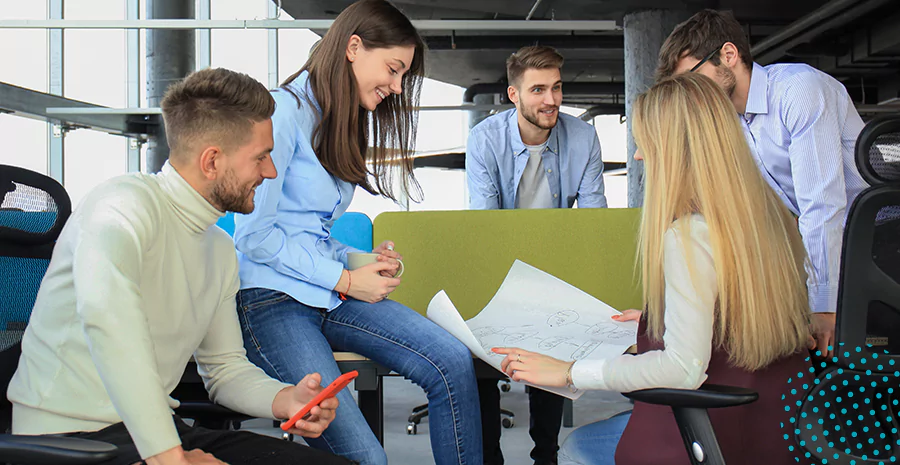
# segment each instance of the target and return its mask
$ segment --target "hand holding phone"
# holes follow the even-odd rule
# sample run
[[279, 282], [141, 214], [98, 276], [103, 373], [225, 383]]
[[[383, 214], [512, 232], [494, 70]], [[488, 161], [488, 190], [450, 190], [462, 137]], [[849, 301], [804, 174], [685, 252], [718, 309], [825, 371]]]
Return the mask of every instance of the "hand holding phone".
[[282, 430], [287, 431], [291, 430], [298, 421], [309, 417], [311, 409], [327, 399], [335, 396], [343, 389], [354, 379], [358, 376], [358, 372], [354, 370], [340, 376], [326, 388], [317, 395], [292, 417], [287, 421], [282, 423], [280, 426]]

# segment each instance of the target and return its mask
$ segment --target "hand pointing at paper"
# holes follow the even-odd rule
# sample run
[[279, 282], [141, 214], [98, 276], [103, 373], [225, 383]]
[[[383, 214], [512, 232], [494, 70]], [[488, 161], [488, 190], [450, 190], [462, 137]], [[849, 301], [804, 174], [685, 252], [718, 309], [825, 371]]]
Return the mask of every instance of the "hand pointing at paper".
[[509, 376], [513, 381], [521, 381], [537, 385], [552, 387], [564, 387], [570, 384], [569, 370], [574, 361], [564, 361], [548, 356], [517, 348], [494, 348], [492, 352], [507, 355], [501, 363], [501, 370]]
[[[502, 348], [498, 347], [493, 349], [494, 353], [507, 355], [501, 363], [501, 370], [513, 380], [549, 387], [563, 387], [572, 385], [571, 370], [574, 361], [564, 361], [545, 355], [518, 348]], [[617, 322], [636, 321], [640, 320], [642, 314], [640, 310], [630, 309], [610, 317]]]

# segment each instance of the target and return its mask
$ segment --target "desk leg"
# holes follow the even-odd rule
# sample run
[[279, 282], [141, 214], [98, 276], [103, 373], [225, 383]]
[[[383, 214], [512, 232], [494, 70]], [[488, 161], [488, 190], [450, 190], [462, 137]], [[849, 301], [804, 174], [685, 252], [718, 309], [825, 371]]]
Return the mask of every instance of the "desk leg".
[[360, 409], [367, 422], [378, 440], [382, 445], [384, 444], [383, 433], [383, 386], [381, 377], [377, 377], [375, 389], [358, 390], [358, 401]]
[[563, 426], [567, 428], [571, 428], [574, 424], [573, 401], [567, 398], [564, 400], [563, 417]]

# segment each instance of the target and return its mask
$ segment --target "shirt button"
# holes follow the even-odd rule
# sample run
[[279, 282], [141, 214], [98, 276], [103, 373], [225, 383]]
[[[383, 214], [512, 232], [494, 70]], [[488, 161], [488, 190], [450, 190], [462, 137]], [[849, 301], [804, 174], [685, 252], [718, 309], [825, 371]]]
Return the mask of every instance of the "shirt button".
[[548, 173], [552, 173], [552, 169], [548, 169], [547, 171]]
[[558, 194], [554, 194], [554, 198], [558, 198]]

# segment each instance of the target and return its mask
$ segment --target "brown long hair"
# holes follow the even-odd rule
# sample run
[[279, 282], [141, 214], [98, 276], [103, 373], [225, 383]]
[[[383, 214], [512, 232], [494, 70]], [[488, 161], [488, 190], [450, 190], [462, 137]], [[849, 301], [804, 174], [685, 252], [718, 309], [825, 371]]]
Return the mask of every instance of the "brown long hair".
[[[315, 128], [312, 144], [320, 163], [330, 174], [344, 181], [359, 185], [372, 194], [379, 194], [396, 201], [393, 178], [397, 168], [400, 169], [403, 192], [408, 193], [411, 183], [416, 190], [416, 197], [420, 197], [421, 189], [413, 175], [413, 158], [418, 117], [417, 109], [424, 75], [424, 54], [425, 44], [407, 17], [388, 2], [381, 0], [363, 0], [350, 5], [337, 17], [328, 31], [315, 47], [305, 65], [282, 83], [282, 88], [293, 94], [300, 104], [300, 98], [286, 86], [304, 71], [308, 71], [310, 87], [321, 109], [321, 118]], [[354, 34], [360, 37], [365, 48], [385, 48], [397, 46], [415, 46], [415, 53], [409, 70], [402, 78], [403, 93], [389, 96], [370, 113], [359, 105], [358, 85], [345, 53], [349, 39]], [[368, 180], [370, 173], [374, 178], [374, 187]], [[373, 148], [368, 147], [370, 130]], [[372, 169], [367, 168], [367, 162], [371, 163]]]

